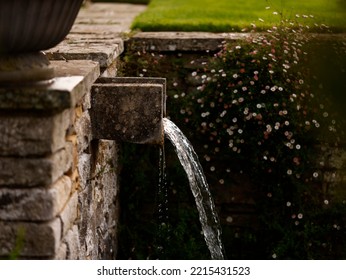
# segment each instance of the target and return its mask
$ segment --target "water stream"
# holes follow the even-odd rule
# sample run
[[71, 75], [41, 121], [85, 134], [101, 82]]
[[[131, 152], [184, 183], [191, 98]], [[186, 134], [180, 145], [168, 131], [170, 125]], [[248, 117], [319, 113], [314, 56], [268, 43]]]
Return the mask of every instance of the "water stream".
[[171, 142], [175, 149], [179, 159], [186, 172], [199, 214], [199, 218], [206, 243], [211, 254], [211, 258], [219, 260], [224, 259], [224, 250], [221, 238], [221, 228], [211, 193], [200, 163], [198, 157], [189, 141], [177, 126], [167, 118], [163, 118], [163, 122], [165, 135]]

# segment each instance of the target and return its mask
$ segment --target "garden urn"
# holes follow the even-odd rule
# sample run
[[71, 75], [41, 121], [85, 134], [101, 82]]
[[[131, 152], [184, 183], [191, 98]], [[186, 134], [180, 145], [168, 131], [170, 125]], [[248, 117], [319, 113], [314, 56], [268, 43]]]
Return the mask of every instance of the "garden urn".
[[82, 4], [83, 0], [0, 0], [0, 83], [32, 82], [51, 79], [54, 75], [53, 70], [48, 60], [42, 51], [52, 48], [61, 42], [70, 31]]

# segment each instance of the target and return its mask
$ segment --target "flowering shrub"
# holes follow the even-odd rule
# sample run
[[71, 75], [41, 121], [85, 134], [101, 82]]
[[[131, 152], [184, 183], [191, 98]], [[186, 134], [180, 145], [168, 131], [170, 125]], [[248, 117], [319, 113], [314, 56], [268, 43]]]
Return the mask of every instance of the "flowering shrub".
[[[330, 204], [332, 181], [326, 177], [337, 177], [335, 166], [333, 172], [324, 172], [332, 167], [329, 162], [333, 152], [341, 146], [342, 122], [330, 105], [330, 101], [324, 91], [318, 90], [316, 77], [309, 67], [307, 48], [311, 35], [306, 34], [304, 26], [292, 27], [286, 23], [279, 27], [275, 27], [262, 34], [256, 34], [246, 41], [225, 44], [223, 48], [206, 67], [203, 72], [191, 74], [202, 83], [195, 95], [190, 95], [190, 101], [184, 111], [192, 111], [197, 137], [204, 148], [204, 158], [211, 172], [217, 173], [220, 184], [227, 184], [227, 180], [221, 177], [228, 173], [238, 172], [247, 174], [253, 179], [261, 195], [258, 203], [262, 224], [261, 229], [263, 234], [261, 242], [267, 243], [268, 256], [284, 258], [320, 258], [320, 247], [329, 247], [329, 256], [340, 257], [338, 243], [321, 241], [335, 235], [338, 241], [345, 229], [338, 223], [345, 223], [341, 218], [337, 223], [332, 215], [328, 217], [334, 222], [328, 221], [325, 208]], [[219, 158], [227, 159], [216, 167]]]
[[[204, 55], [201, 69], [185, 68], [187, 54], [176, 54], [173, 58], [168, 55], [140, 51], [125, 57], [125, 74], [132, 76], [163, 76], [167, 78], [167, 105], [169, 116], [188, 136], [199, 155], [212, 188], [218, 185], [218, 191], [231, 188], [237, 174], [250, 179], [258, 196], [255, 203], [259, 223], [245, 225], [246, 229], [240, 229], [225, 225], [223, 237], [228, 258], [283, 258], [306, 259], [345, 258], [346, 244], [344, 240], [345, 230], [345, 188], [342, 179], [345, 161], [343, 143], [345, 139], [343, 119], [335, 109], [332, 103], [342, 103], [344, 88], [329, 85], [342, 78], [336, 68], [345, 73], [346, 44], [342, 42], [325, 43], [306, 32], [308, 27], [294, 23], [286, 22], [263, 33], [255, 33], [247, 40], [225, 43], [221, 51], [206, 63]], [[187, 198], [184, 173], [178, 175], [179, 161], [168, 174], [171, 195], [183, 194], [177, 199], [178, 203]], [[310, 59], [318, 57], [321, 62], [325, 52], [318, 52], [320, 44], [336, 53], [333, 73], [318, 73], [320, 69], [327, 69], [326, 65], [317, 65]], [[187, 232], [190, 228], [185, 226], [178, 240], [194, 235]], [[157, 182], [147, 182], [152, 176], [141, 176], [145, 178], [140, 185], [145, 189], [144, 184], [153, 185]], [[171, 229], [183, 229], [179, 225], [181, 214], [173, 219], [177, 219]], [[177, 156], [166, 153], [167, 161], [171, 166]], [[195, 243], [191, 242], [190, 250], [197, 252]], [[132, 168], [130, 172], [127, 184], [133, 176]], [[186, 212], [192, 211], [185, 202]], [[324, 59], [331, 64], [329, 55]], [[199, 86], [191, 88], [191, 83]], [[183, 84], [188, 79], [189, 85]], [[323, 33], [328, 33], [324, 27]]]

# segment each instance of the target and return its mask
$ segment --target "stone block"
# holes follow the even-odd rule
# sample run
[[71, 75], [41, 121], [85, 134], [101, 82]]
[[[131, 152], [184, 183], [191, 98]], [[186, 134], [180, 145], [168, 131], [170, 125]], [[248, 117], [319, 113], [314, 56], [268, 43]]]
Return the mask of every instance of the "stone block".
[[66, 237], [65, 236], [65, 241], [67, 245], [67, 259], [74, 260], [76, 260], [80, 258], [80, 247], [79, 234], [78, 227], [75, 225], [73, 228], [68, 231]]
[[196, 32], [139, 32], [133, 36], [127, 42], [133, 50], [142, 50], [162, 52], [173, 52], [186, 51], [190, 52], [193, 51], [198, 52], [196, 51], [204, 52], [209, 51], [213, 52], [218, 51], [222, 48], [222, 41], [233, 41], [242, 40], [248, 38], [252, 35], [248, 33], [222, 33]]
[[77, 192], [74, 192], [70, 198], [62, 211], [59, 216], [62, 222], [62, 235], [65, 236], [68, 230], [71, 229], [78, 216], [78, 196]]
[[52, 155], [40, 158], [27, 158], [5, 157], [0, 158], [0, 186], [12, 186], [10, 187], [19, 186], [29, 187], [40, 186], [49, 186], [68, 171], [72, 164], [72, 143], [67, 142], [65, 148], [60, 150]]
[[19, 189], [15, 188], [0, 188], [0, 220], [10, 220], [14, 221], [18, 220], [23, 221], [47, 221], [52, 219], [58, 215], [65, 205], [70, 196], [72, 184], [70, 178], [65, 175], [49, 188], [35, 188], [31, 189], [23, 188]]
[[78, 119], [75, 124], [75, 128], [77, 136], [77, 140], [78, 146], [77, 144], [78, 153], [82, 153], [89, 150], [89, 145], [92, 139], [91, 126], [90, 116], [87, 110], [81, 114], [81, 115]]
[[61, 224], [60, 219], [57, 218], [49, 222], [43, 223], [10, 222], [4, 221], [0, 221], [0, 256], [6, 256], [15, 250], [16, 250], [20, 257], [47, 257], [54, 256], [60, 246], [61, 232]]
[[135, 82], [133, 78], [122, 78], [108, 79], [102, 78], [103, 83], [95, 84], [92, 89], [91, 96], [91, 107], [90, 114], [93, 138], [98, 139], [103, 139], [145, 144], [163, 144], [163, 130], [162, 119], [165, 113], [165, 79], [138, 78]]
[[[90, 60], [100, 63], [100, 67], [108, 67], [123, 51], [123, 41], [119, 39], [109, 38], [104, 38], [96, 36], [89, 37], [89, 42], [85, 42], [85, 34], [79, 34], [79, 36], [74, 35], [70, 35], [68, 40], [64, 41], [54, 48], [47, 51], [46, 52], [47, 57], [51, 60], [61, 60], [68, 61], [75, 60], [73, 61], [79, 60], [83, 61]], [[102, 29], [110, 27], [105, 25], [103, 26], [98, 26]], [[84, 32], [88, 29], [83, 28]], [[92, 32], [95, 28], [92, 28]]]
[[32, 113], [24, 114], [4, 113], [0, 115], [0, 155], [5, 156], [39, 156], [47, 154], [51, 154], [64, 147], [65, 143], [66, 129], [67, 131], [70, 122], [69, 111], [66, 110], [61, 113], [51, 116], [53, 115], [44, 116]]
[[56, 254], [53, 258], [55, 260], [66, 260], [67, 256], [67, 245], [64, 243], [62, 243], [58, 250]]
[[66, 109], [73, 108], [82, 101], [83, 96], [89, 91], [94, 81], [96, 80], [100, 73], [99, 65], [97, 62], [89, 61], [59, 61], [61, 62], [53, 61], [51, 63], [54, 68], [56, 77], [51, 84], [43, 85], [26, 85], [15, 87], [0, 87], [0, 110], [33, 110], [41, 112], [49, 112], [49, 113], [62, 111]]

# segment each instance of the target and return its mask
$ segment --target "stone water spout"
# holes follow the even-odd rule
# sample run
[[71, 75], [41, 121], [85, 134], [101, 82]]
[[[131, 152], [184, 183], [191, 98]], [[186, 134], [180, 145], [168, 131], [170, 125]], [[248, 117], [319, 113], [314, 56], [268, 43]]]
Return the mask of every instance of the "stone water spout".
[[120, 77], [116, 78], [99, 78], [92, 88], [91, 97], [91, 106], [90, 113], [93, 139], [104, 139], [141, 144], [157, 144], [162, 145], [164, 140], [164, 132], [162, 120], [165, 115], [166, 81], [164, 78], [141, 78]]
[[143, 144], [158, 144], [163, 146], [165, 136], [170, 140], [175, 147], [178, 156], [184, 168], [190, 183], [190, 187], [195, 199], [197, 209], [200, 215], [200, 220], [206, 243], [211, 254], [211, 259], [224, 259], [223, 245], [221, 239], [221, 229], [214, 205], [205, 176], [199, 162], [196, 154], [186, 138], [181, 132], [172, 122], [165, 118], [165, 86], [166, 81], [162, 78], [99, 78], [92, 88], [91, 97], [91, 105], [90, 114], [93, 139], [104, 139]]

